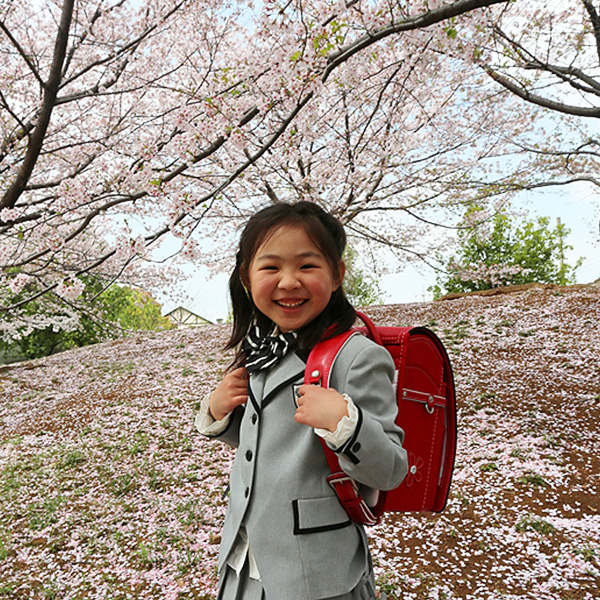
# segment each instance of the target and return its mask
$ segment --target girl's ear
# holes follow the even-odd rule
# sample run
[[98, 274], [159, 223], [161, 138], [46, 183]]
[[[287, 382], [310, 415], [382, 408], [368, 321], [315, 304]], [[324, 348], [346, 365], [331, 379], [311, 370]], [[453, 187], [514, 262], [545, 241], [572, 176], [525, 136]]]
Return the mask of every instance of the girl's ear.
[[240, 276], [240, 280], [241, 284], [245, 291], [248, 296], [251, 297], [250, 287], [249, 282], [246, 282], [243, 277]]
[[342, 284], [345, 276], [346, 268], [345, 263], [342, 259], [338, 264], [338, 277], [335, 282], [336, 286], [337, 286], [336, 289], [340, 287]]
[[239, 273], [239, 280], [244, 289], [248, 295], [250, 291], [250, 287], [248, 274], [247, 269], [242, 269], [240, 266]]

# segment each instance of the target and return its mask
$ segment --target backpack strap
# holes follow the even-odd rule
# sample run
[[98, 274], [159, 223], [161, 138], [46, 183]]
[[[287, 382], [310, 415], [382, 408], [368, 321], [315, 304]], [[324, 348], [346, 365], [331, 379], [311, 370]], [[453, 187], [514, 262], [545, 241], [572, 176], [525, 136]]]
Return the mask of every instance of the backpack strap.
[[[380, 492], [376, 507], [372, 508], [367, 505], [360, 492], [357, 483], [341, 469], [337, 455], [327, 444], [324, 439], [319, 436], [331, 474], [326, 478], [336, 493], [341, 504], [352, 521], [368, 525], [376, 525], [382, 512], [385, 494]], [[361, 333], [356, 330], [351, 329], [335, 337], [320, 341], [314, 346], [309, 355], [306, 366], [304, 384], [319, 385], [325, 388], [329, 387], [329, 381], [334, 362], [340, 351], [350, 338]]]

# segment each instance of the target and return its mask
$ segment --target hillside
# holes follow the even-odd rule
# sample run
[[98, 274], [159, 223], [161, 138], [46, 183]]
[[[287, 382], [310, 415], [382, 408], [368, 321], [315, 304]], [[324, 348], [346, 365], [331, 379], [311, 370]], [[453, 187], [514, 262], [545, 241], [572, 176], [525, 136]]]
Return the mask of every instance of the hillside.
[[[225, 325], [138, 335], [0, 369], [0, 599], [214, 599], [215, 561], [225, 504], [222, 496], [233, 454], [221, 444], [202, 440], [192, 429], [192, 412], [200, 397], [215, 385], [229, 361], [220, 351], [228, 333]], [[439, 302], [369, 308], [374, 321], [428, 326], [437, 332], [449, 349], [456, 380], [460, 430], [455, 473], [449, 505], [441, 515], [394, 515], [370, 531], [379, 582], [390, 598], [437, 600], [451, 598], [489, 599], [598, 600], [600, 585], [600, 286], [557, 288], [546, 286], [490, 296], [475, 295]]]

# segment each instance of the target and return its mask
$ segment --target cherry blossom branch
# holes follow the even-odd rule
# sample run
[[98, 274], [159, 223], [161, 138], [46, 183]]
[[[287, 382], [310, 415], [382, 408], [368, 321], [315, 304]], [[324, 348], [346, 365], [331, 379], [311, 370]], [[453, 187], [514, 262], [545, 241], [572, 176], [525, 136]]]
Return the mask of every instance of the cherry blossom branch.
[[40, 85], [40, 87], [45, 88], [46, 84], [41, 77], [37, 67], [33, 63], [29, 55], [22, 47], [6, 26], [3, 20], [0, 20], [0, 30], [5, 34], [17, 51], [18, 53], [24, 61], [31, 72], [37, 80]]
[[420, 252], [412, 248], [405, 244], [398, 242], [392, 242], [380, 234], [364, 224], [359, 224], [353, 221], [345, 224], [345, 228], [353, 233], [363, 239], [372, 241], [385, 246], [393, 250], [399, 250], [420, 260], [436, 271], [440, 271], [440, 267], [431, 260], [431, 255], [428, 251]]
[[95, 11], [91, 18], [90, 17], [89, 27], [80, 34], [79, 39], [79, 43], [73, 43], [67, 55], [65, 60], [63, 74], [66, 74], [68, 68], [72, 61], [76, 51], [85, 42], [92, 31], [95, 25], [101, 17], [112, 12], [123, 5], [126, 0], [120, 0], [118, 2], [102, 11], [101, 6], [97, 6]]
[[[155, 22], [127, 44], [117, 50], [114, 54], [110, 54], [100, 59], [91, 62], [74, 74], [63, 81], [61, 85], [62, 89], [67, 86], [77, 79], [79, 79], [85, 74], [96, 67], [112, 62], [117, 58], [128, 54], [136, 48], [153, 32], [157, 29], [158, 23]], [[186, 0], [181, 0], [162, 16], [161, 20], [166, 20], [178, 11], [186, 2]]]
[[[499, 24], [494, 24], [492, 29], [500, 44], [507, 48], [507, 52], [516, 57], [515, 66], [525, 69], [549, 74], [556, 77], [558, 83], [563, 82], [584, 95], [600, 96], [600, 82], [597, 77], [589, 74], [574, 64], [572, 59], [568, 65], [556, 64], [548, 58], [541, 58], [526, 48], [525, 42], [515, 39], [506, 33]], [[481, 66], [485, 73], [507, 90], [518, 97], [527, 102], [559, 113], [588, 118], [600, 118], [600, 109], [596, 106], [580, 106], [566, 100], [562, 101], [551, 98], [531, 89], [528, 79], [523, 82], [516, 77], [510, 77], [484, 60]], [[593, 4], [588, 0], [581, 0], [581, 4], [584, 8], [581, 17], [585, 29], [585, 18], [586, 14], [591, 22], [593, 33], [593, 43], [597, 55], [600, 60], [600, 18]], [[578, 55], [582, 54], [581, 49], [577, 49]], [[560, 56], [564, 55], [561, 48]]]
[[400, 20], [379, 28], [361, 37], [349, 45], [327, 56], [327, 65], [323, 72], [322, 79], [324, 82], [336, 67], [345, 62], [354, 55], [364, 50], [373, 44], [394, 34], [424, 28], [480, 8], [506, 3], [510, 0], [459, 0], [452, 3], [418, 15]]
[[19, 141], [28, 136], [35, 126], [34, 122], [30, 120], [28, 123], [24, 123], [14, 111], [10, 108], [9, 104], [1, 90], [0, 91], [0, 105], [3, 106], [19, 126], [14, 132], [4, 138], [0, 147], [0, 163], [5, 159], [11, 149], [17, 145]]
[[593, 26], [596, 49], [597, 55], [600, 63], [600, 16], [598, 13], [591, 0], [581, 0], [589, 16]]
[[[5, 26], [4, 22], [0, 22], [0, 26], [32, 70], [41, 84], [44, 91], [42, 103], [35, 125], [31, 125], [32, 132], [19, 172], [0, 201], [0, 208], [10, 208], [14, 206], [19, 197], [25, 190], [41, 152], [53, 109], [57, 106], [92, 95], [98, 94], [100, 83], [86, 91], [82, 91], [62, 98], [58, 98], [58, 91], [84, 75], [92, 69], [105, 63], [114, 61], [115, 57], [124, 56], [132, 51], [157, 28], [158, 24], [154, 23], [134, 39], [113, 54], [92, 62], [70, 77], [64, 78], [70, 26], [73, 14], [74, 0], [70, 0], [63, 5], [48, 82], [43, 82], [39, 74], [24, 51]], [[127, 57], [114, 72], [112, 78], [104, 82], [104, 87], [109, 88], [116, 83], [127, 65]], [[167, 19], [176, 12], [186, 3], [182, 0], [171, 8], [161, 19]], [[21, 139], [27, 133], [27, 128], [22, 124], [23, 135], [18, 135], [15, 140]], [[101, 15], [98, 9], [92, 19], [92, 25]]]
[[[545, 62], [529, 52], [522, 44], [512, 39], [499, 27], [494, 27], [494, 32], [509, 44], [518, 54], [523, 60], [525, 69], [541, 71], [546, 71], [556, 76], [564, 82], [569, 84], [575, 89], [596, 95], [600, 95], [600, 83], [580, 69], [570, 65], [566, 67]], [[588, 85], [586, 87], [579, 83], [578, 79]]]
[[54, 48], [54, 53], [47, 82], [43, 82], [43, 99], [39, 115], [31, 136], [21, 167], [13, 182], [0, 200], [0, 208], [12, 208], [23, 191], [32, 173], [39, 156], [49, 124], [60, 82], [63, 63], [65, 57], [72, 14], [75, 0], [64, 0]]
[[[197, 206], [216, 196], [233, 182], [244, 171], [266, 153], [286, 130], [289, 124], [311, 99], [313, 93], [308, 93], [296, 106], [289, 116], [258, 151], [253, 155], [248, 156], [247, 160], [226, 179], [222, 184], [200, 199], [196, 204]], [[54, 283], [41, 290], [34, 295], [9, 306], [0, 306], [0, 313], [16, 309], [37, 299], [56, 288], [58, 284]], [[91, 264], [75, 273], [76, 278], [95, 269], [116, 254], [116, 250], [112, 250], [97, 259]], [[148, 245], [152, 244], [169, 232], [172, 227], [165, 227], [144, 238]], [[253, 118], [257, 111], [255, 107], [247, 113], [242, 121]], [[48, 253], [50, 249], [46, 250], [28, 259], [27, 263], [35, 260]], [[188, 214], [183, 213], [175, 220], [175, 224], [182, 221]], [[79, 229], [77, 234], [87, 227], [92, 218], [89, 214], [84, 221], [88, 221], [85, 227]], [[65, 239], [66, 242], [76, 236], [72, 234]], [[125, 266], [131, 262], [135, 257], [130, 257]], [[92, 213], [95, 217], [100, 211]], [[21, 266], [25, 263], [21, 263], [17, 266]]]
[[495, 81], [509, 91], [527, 102], [531, 103], [550, 110], [565, 114], [590, 118], [600, 118], [600, 108], [590, 108], [573, 105], [557, 101], [541, 96], [530, 91], [521, 82], [514, 82], [488, 65], [483, 64], [482, 69]]

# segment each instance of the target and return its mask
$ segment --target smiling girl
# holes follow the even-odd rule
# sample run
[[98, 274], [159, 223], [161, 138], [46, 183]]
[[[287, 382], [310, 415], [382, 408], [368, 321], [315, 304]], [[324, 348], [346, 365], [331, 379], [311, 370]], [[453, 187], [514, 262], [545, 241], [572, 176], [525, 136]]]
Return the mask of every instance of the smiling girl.
[[219, 557], [219, 600], [370, 600], [376, 598], [371, 559], [364, 527], [350, 520], [327, 481], [329, 471], [319, 436], [338, 454], [341, 468], [362, 486], [363, 492], [396, 488], [408, 470], [402, 430], [395, 425], [396, 404], [393, 386], [394, 367], [389, 352], [362, 336], [352, 336], [337, 357], [331, 376], [331, 389], [303, 385], [305, 364], [311, 348], [321, 339], [334, 336], [352, 327], [356, 314], [343, 292], [345, 233], [339, 221], [312, 202], [276, 204], [257, 212], [243, 230], [230, 285], [234, 321], [228, 348], [238, 349], [232, 367], [212, 394], [204, 399], [195, 423], [200, 432], [237, 448], [230, 480], [230, 497]]

